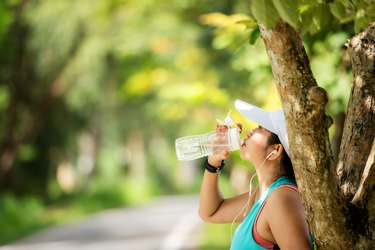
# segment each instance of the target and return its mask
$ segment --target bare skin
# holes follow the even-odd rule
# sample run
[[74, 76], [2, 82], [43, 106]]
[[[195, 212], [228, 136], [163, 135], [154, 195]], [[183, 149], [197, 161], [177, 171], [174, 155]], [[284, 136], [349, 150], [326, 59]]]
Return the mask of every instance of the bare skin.
[[[294, 190], [287, 188], [278, 188], [273, 191], [268, 198], [264, 207], [258, 219], [256, 230], [262, 238], [274, 244], [276, 244], [282, 249], [310, 249], [309, 234], [308, 227], [300, 198], [299, 193]], [[251, 209], [255, 201], [269, 188], [272, 183], [280, 177], [285, 174], [280, 164], [280, 159], [282, 154], [283, 148], [282, 144], [268, 145], [268, 139], [271, 133], [265, 129], [260, 127], [247, 132], [247, 137], [242, 145], [240, 155], [242, 159], [252, 162], [256, 169], [259, 181], [259, 186], [252, 192], [249, 202], [249, 208], [245, 211], [246, 215]], [[201, 186], [199, 214], [204, 221], [212, 223], [224, 223], [241, 222], [245, 216], [241, 215], [237, 216], [244, 207], [249, 198], [249, 192], [230, 198], [224, 198], [220, 191], [219, 182], [219, 178], [220, 174], [209, 173], [206, 169]], [[228, 150], [209, 156], [208, 161], [210, 165], [219, 167], [222, 160], [228, 159], [230, 155]], [[226, 131], [228, 127], [222, 126], [217, 126], [215, 131]], [[278, 153], [269, 155], [274, 149]]]

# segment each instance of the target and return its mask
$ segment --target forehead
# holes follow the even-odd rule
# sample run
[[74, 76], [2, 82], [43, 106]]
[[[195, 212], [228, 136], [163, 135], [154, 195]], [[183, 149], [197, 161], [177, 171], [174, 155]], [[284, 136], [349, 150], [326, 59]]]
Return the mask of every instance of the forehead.
[[271, 132], [265, 128], [264, 128], [260, 126], [252, 130], [253, 133], [260, 134], [263, 136], [267, 137], [268, 139], [271, 135]]
[[263, 127], [259, 125], [258, 129], [264, 133], [269, 134], [270, 136], [271, 133], [272, 132]]

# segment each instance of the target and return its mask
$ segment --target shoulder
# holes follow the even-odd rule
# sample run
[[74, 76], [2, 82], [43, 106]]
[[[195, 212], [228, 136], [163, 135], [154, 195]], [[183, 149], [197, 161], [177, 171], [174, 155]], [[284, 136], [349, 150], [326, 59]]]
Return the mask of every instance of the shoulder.
[[271, 207], [276, 207], [280, 208], [284, 207], [288, 208], [292, 207], [292, 208], [296, 206], [299, 207], [298, 205], [301, 204], [301, 199], [298, 190], [296, 187], [288, 186], [284, 186], [284, 185], [279, 187], [272, 191], [268, 198], [267, 204], [268, 202]]
[[287, 223], [293, 221], [305, 220], [304, 210], [301, 199], [299, 193], [295, 190], [285, 186], [281, 186], [272, 191], [269, 196], [267, 200], [266, 207], [268, 220], [270, 224], [275, 224], [273, 223], [280, 224]]
[[295, 190], [285, 187], [279, 187], [273, 191], [270, 195], [266, 205], [267, 207], [268, 220], [270, 228], [278, 228], [281, 230], [287, 231], [290, 230], [294, 232], [298, 229], [304, 229], [303, 232], [307, 227], [305, 213], [299, 193]]
[[[301, 199], [299, 194], [297, 191], [287, 187], [280, 187], [272, 191], [266, 204], [267, 208], [267, 212], [268, 216], [267, 221], [271, 231], [276, 241], [282, 250], [284, 248], [288, 249], [290, 248], [297, 249], [309, 249], [309, 234], [308, 227]], [[291, 235], [295, 236], [291, 240]]]

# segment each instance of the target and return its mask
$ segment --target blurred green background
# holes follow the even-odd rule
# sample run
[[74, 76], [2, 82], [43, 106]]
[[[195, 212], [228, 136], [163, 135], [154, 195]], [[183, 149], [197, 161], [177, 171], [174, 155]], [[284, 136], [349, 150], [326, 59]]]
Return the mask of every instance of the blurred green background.
[[[257, 30], [250, 23], [248, 1], [184, 0], [1, 0], [0, 6], [0, 245], [43, 227], [75, 219], [96, 211], [139, 203], [157, 195], [197, 193], [202, 172], [200, 160], [189, 162], [177, 162], [173, 141], [180, 136], [209, 132], [213, 129], [217, 118], [224, 118], [229, 109], [234, 109], [234, 100], [240, 98], [272, 110], [280, 107], [268, 59], [261, 39], [256, 40]], [[330, 11], [332, 1], [304, 1], [316, 17], [303, 32], [303, 37], [317, 82], [329, 91], [330, 99], [326, 112], [336, 119], [342, 117], [349, 96], [351, 79], [350, 62], [344, 46], [345, 41], [358, 29], [352, 19], [338, 21]], [[246, 173], [251, 169], [235, 153], [229, 165], [235, 165], [223, 174], [229, 194], [242, 189], [230, 184]], [[237, 112], [233, 112], [234, 119], [250, 128], [252, 124], [246, 122]], [[208, 230], [222, 230], [216, 226]], [[356, 16], [356, 10], [347, 15]], [[334, 139], [335, 126], [331, 132]]]

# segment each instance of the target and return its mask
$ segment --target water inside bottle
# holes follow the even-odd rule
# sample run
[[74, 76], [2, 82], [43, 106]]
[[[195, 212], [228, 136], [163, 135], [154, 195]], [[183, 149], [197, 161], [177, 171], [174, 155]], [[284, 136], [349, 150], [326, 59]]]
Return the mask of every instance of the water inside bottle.
[[177, 139], [175, 143], [176, 148], [177, 158], [182, 161], [185, 161], [197, 159], [211, 154], [210, 146], [205, 143], [200, 143], [199, 140], [192, 138], [187, 137], [183, 137], [178, 139]]
[[200, 158], [214, 154], [221, 154], [225, 150], [233, 150], [228, 143], [229, 139], [227, 133], [221, 133], [222, 139], [221, 144], [215, 143], [214, 147], [211, 146], [211, 141], [214, 134], [209, 134], [201, 136], [189, 136], [178, 138], [175, 142], [176, 152], [178, 160], [183, 161], [187, 161], [196, 159]]

